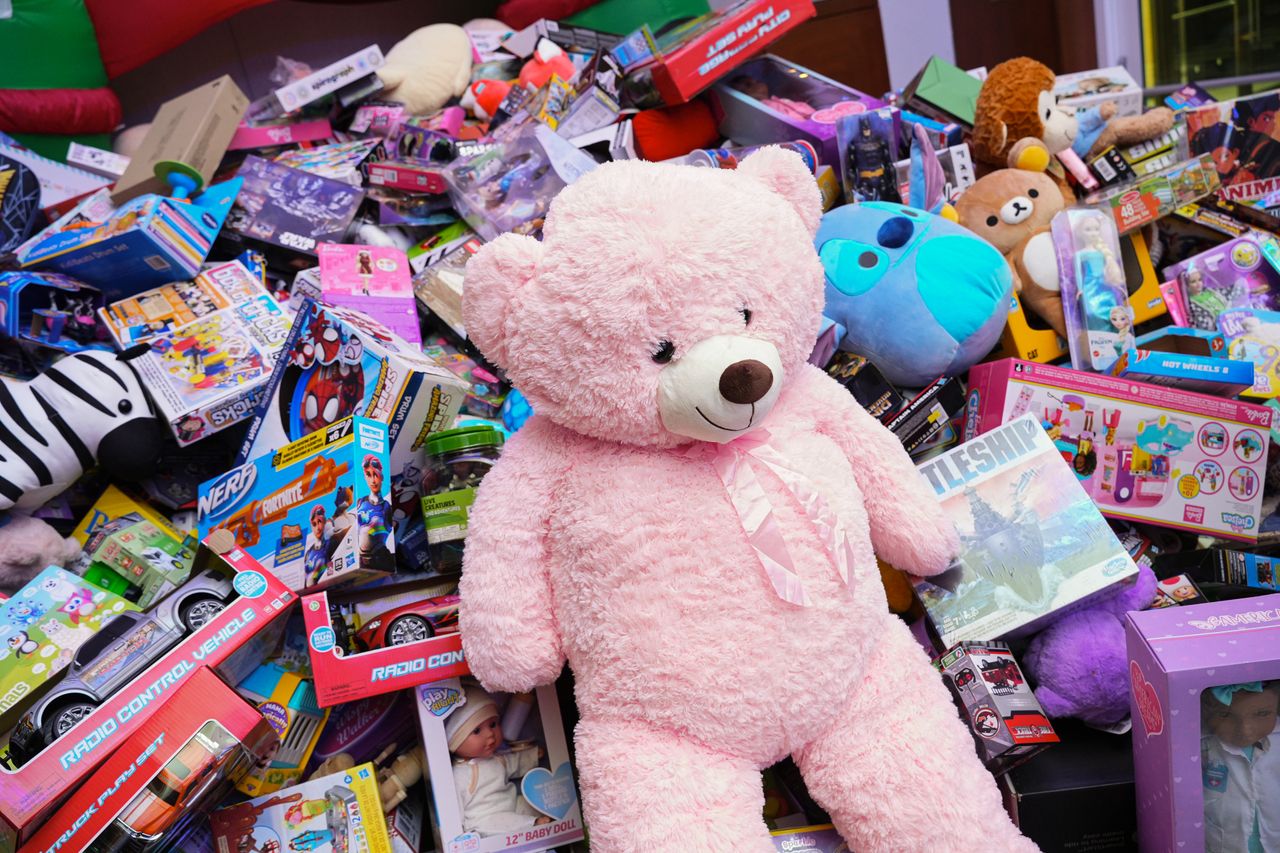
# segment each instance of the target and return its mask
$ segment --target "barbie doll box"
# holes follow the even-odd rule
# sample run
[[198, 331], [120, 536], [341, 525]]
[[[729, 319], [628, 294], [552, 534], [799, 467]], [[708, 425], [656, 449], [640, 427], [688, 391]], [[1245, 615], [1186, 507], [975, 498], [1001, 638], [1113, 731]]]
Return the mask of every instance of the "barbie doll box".
[[497, 853], [503, 851], [530, 853], [559, 847], [584, 838], [581, 810], [554, 684], [537, 687], [533, 694], [489, 694], [471, 679], [449, 679], [416, 687], [415, 694], [432, 794], [430, 805], [436, 849], [442, 853]]
[[1079, 482], [1105, 516], [1250, 542], [1257, 541], [1268, 438], [1274, 412], [1267, 407], [1114, 377], [1010, 359], [977, 365], [971, 371], [964, 435], [976, 436], [1029, 412], [1039, 419]]
[[1280, 733], [1277, 729], [1277, 707], [1280, 697], [1280, 594], [1126, 614], [1126, 629], [1131, 685], [1130, 693], [1140, 849], [1146, 853], [1172, 851], [1223, 853], [1280, 849]]

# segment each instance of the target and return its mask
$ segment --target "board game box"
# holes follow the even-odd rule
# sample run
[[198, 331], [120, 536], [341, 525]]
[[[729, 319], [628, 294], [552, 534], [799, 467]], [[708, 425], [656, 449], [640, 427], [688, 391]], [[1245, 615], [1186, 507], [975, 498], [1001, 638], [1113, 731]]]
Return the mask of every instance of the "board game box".
[[409, 262], [404, 252], [392, 247], [330, 243], [325, 242], [318, 245], [321, 300], [327, 303], [355, 309], [379, 321], [408, 342], [421, 344], [421, 334]]
[[984, 641], [1028, 634], [1043, 626], [1053, 615], [1084, 605], [1102, 593], [1135, 578], [1138, 569], [1036, 418], [1027, 414], [920, 465], [918, 471], [932, 487], [961, 536], [961, 552], [953, 566], [940, 575], [916, 581], [916, 590], [943, 648], [965, 640]]

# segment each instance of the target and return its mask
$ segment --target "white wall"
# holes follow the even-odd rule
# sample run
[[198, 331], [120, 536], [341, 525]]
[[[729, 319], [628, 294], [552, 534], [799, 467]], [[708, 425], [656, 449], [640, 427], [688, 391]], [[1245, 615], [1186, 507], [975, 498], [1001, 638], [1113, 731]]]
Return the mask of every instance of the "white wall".
[[934, 54], [954, 63], [955, 58], [949, 2], [945, 0], [878, 0], [891, 87], [897, 89], [904, 87]]

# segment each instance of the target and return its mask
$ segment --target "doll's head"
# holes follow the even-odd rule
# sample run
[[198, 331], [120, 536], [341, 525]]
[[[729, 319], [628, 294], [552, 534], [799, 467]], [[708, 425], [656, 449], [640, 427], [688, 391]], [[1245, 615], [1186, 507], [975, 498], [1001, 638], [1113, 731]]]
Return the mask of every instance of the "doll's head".
[[1109, 316], [1109, 320], [1115, 331], [1123, 335], [1129, 332], [1132, 328], [1132, 324], [1128, 312], [1124, 306], [1117, 305], [1111, 309]]
[[757, 100], [764, 100], [770, 98], [770, 90], [767, 84], [762, 81], [749, 75], [744, 74], [734, 77], [730, 84], [733, 88]]
[[1080, 218], [1076, 230], [1077, 239], [1080, 244], [1092, 247], [1096, 244], [1103, 242], [1103, 226], [1101, 216], [1088, 215]]
[[489, 758], [493, 756], [503, 739], [503, 735], [496, 702], [490, 695], [478, 686], [465, 687], [466, 700], [462, 707], [449, 716], [445, 723], [445, 732], [450, 752], [456, 757], [467, 760]]
[[372, 497], [375, 498], [382, 495], [383, 479], [383, 470], [381, 461], [373, 454], [367, 454], [361, 466]]
[[325, 508], [321, 505], [317, 504], [312, 509], [310, 515], [310, 522], [313, 533], [319, 538], [323, 533], [326, 517]]
[[1184, 272], [1184, 280], [1185, 286], [1189, 295], [1196, 295], [1202, 292], [1204, 288], [1203, 273], [1200, 269], [1193, 265]]
[[1228, 746], [1242, 749], [1252, 746], [1275, 730], [1280, 712], [1280, 681], [1263, 682], [1256, 681], [1210, 688], [1201, 694], [1202, 723], [1204, 730]]

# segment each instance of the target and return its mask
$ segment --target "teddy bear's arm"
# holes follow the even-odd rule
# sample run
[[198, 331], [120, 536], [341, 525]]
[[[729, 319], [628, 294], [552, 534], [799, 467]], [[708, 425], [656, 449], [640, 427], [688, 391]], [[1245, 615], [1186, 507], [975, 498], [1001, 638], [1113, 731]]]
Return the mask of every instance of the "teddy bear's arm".
[[462, 578], [458, 589], [461, 597], [460, 624], [466, 659], [472, 671], [486, 688], [515, 694], [555, 680], [565, 661], [551, 593], [546, 538], [551, 494], [559, 455], [551, 450], [553, 426], [535, 416], [507, 443], [500, 461], [485, 477], [470, 512]]
[[895, 567], [919, 576], [930, 576], [944, 571], [959, 550], [958, 534], [943, 512], [935, 495], [918, 472], [898, 439], [885, 427], [862, 408], [850, 394], [835, 381], [816, 368], [806, 366], [804, 393], [813, 404], [819, 431], [837, 443], [849, 459], [868, 513], [872, 542], [878, 556]]

